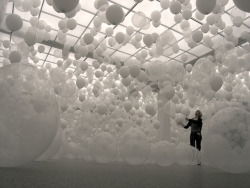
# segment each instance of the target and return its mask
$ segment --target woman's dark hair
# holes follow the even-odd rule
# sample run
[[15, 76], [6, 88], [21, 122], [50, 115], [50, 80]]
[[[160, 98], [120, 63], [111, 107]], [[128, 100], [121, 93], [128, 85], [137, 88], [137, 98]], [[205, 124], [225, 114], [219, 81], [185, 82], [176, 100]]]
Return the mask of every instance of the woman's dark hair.
[[202, 114], [200, 110], [195, 111], [198, 112], [199, 112], [199, 119], [201, 119], [202, 118]]

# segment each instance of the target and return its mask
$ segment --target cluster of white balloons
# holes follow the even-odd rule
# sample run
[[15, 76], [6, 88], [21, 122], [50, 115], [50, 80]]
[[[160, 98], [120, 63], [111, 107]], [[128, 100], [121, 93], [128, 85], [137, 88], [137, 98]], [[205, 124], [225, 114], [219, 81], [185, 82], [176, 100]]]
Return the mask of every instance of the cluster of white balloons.
[[[45, 46], [35, 44], [50, 40], [51, 27], [44, 21], [38, 19], [40, 0], [15, 0], [14, 5], [19, 11], [31, 13], [30, 26], [27, 30], [23, 32], [23, 21], [18, 14], [10, 14], [5, 17], [5, 29], [11, 32], [14, 44], [7, 40], [3, 41], [3, 66], [0, 81], [2, 90], [0, 99], [2, 104], [6, 109], [1, 112], [0, 129], [3, 134], [0, 146], [1, 159], [0, 166], [16, 166], [21, 165], [36, 158], [47, 149], [47, 151], [36, 160], [45, 160], [51, 158], [79, 158], [104, 163], [116, 161], [122, 161], [134, 165], [154, 162], [162, 166], [168, 166], [176, 162], [181, 165], [194, 164], [198, 159], [200, 153], [181, 142], [188, 142], [189, 134], [182, 127], [186, 122], [185, 117], [194, 115], [195, 109], [200, 109], [204, 114], [204, 132], [207, 138], [204, 142], [205, 154], [213, 165], [225, 171], [233, 173], [243, 173], [249, 171], [249, 166], [243, 164], [248, 162], [249, 154], [247, 124], [247, 116], [250, 110], [250, 101], [248, 97], [250, 93], [249, 74], [250, 67], [248, 63], [250, 47], [248, 42], [237, 48], [238, 38], [234, 33], [234, 27], [241, 27], [246, 15], [248, 2], [241, 0], [234, 0], [236, 7], [231, 12], [231, 19], [234, 26], [227, 26], [222, 19], [222, 13], [229, 0], [206, 1], [202, 0], [196, 0], [197, 11], [192, 16], [192, 7], [189, 0], [160, 0], [161, 11], [153, 10], [149, 19], [143, 12], [135, 12], [132, 16], [132, 26], [128, 26], [124, 31], [115, 32], [115, 26], [123, 22], [125, 18], [123, 8], [115, 4], [110, 6], [107, 0], [95, 0], [94, 7], [99, 11], [93, 21], [93, 28], [81, 37], [78, 44], [74, 46], [67, 41], [68, 31], [76, 29], [78, 23], [74, 17], [81, 8], [79, 0], [70, 1], [62, 0], [46, 0], [47, 4], [53, 7], [56, 12], [66, 14], [58, 23], [57, 39], [63, 46], [62, 51], [55, 50], [55, 68], [49, 62], [39, 70], [29, 65], [31, 59], [35, 64], [40, 61], [36, 55], [45, 51]], [[175, 61], [163, 62], [157, 59], [162, 55], [169, 56], [179, 52], [179, 44], [171, 30], [166, 30], [160, 34], [150, 33], [143, 35], [135, 29], [147, 30], [151, 23], [155, 28], [161, 24], [162, 12], [168, 9], [174, 16], [174, 21], [180, 25], [186, 43], [191, 48], [202, 42], [210, 48], [215, 47], [210, 35], [215, 35], [221, 30], [225, 36], [223, 43], [212, 55], [198, 59], [194, 65], [189, 64], [185, 65]], [[137, 49], [144, 47], [135, 57], [125, 60], [119, 57], [111, 57], [105, 54], [108, 47], [117, 49], [128, 44], [132, 45]], [[158, 135], [162, 125], [157, 118], [158, 109], [162, 108], [170, 118], [171, 136], [168, 141], [160, 141]], [[38, 134], [37, 131], [49, 133], [42, 141], [27, 142], [27, 135]], [[191, 31], [189, 21], [193, 16], [200, 21], [206, 18], [205, 22], [199, 29]], [[104, 24], [108, 24], [105, 30], [106, 38], [97, 38], [98, 33]], [[239, 34], [243, 40], [250, 41], [250, 35], [246, 30]], [[90, 56], [91, 53], [96, 60], [90, 64], [82, 59]], [[179, 59], [183, 62], [187, 62], [190, 57], [186, 54], [182, 54]], [[23, 141], [22, 146], [18, 145], [15, 138], [16, 133]], [[24, 130], [20, 133], [17, 122], [23, 121]], [[148, 56], [156, 58], [155, 62], [147, 62]], [[21, 154], [17, 153], [19, 146], [24, 148]], [[74, 50], [74, 57], [69, 56], [72, 49]], [[75, 71], [69, 70], [71, 66], [75, 67]], [[205, 127], [211, 117], [212, 121]], [[60, 128], [56, 130], [59, 122]], [[36, 127], [29, 126], [34, 123]], [[14, 155], [10, 160], [9, 155]], [[226, 107], [230, 109], [221, 110]]]

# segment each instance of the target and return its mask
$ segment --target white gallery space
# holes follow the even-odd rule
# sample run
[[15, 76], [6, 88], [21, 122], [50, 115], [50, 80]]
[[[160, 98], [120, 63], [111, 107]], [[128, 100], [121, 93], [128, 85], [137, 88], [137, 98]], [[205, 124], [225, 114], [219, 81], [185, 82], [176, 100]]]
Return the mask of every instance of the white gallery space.
[[67, 188], [71, 187], [96, 188], [177, 188], [250, 187], [250, 24], [250, 0], [0, 0], [0, 188]]

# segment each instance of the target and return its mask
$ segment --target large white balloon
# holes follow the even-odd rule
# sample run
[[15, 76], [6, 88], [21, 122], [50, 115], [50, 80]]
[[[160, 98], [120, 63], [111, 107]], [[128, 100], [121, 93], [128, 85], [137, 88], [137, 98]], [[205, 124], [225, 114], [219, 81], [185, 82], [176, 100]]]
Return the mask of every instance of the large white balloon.
[[64, 13], [68, 13], [75, 9], [78, 5], [79, 4], [79, 0], [69, 0], [71, 1], [65, 0], [53, 0], [55, 6], [59, 11]]
[[106, 12], [106, 16], [107, 20], [110, 24], [117, 25], [121, 23], [122, 21], [123, 23], [124, 18], [124, 14], [123, 10], [120, 6], [116, 5], [111, 5], [107, 8]]
[[32, 45], [36, 44], [37, 37], [35, 31], [31, 30], [29, 30], [25, 33], [24, 38], [24, 40], [27, 45], [30, 46], [34, 46]]
[[240, 9], [245, 12], [250, 12], [250, 1], [246, 0], [233, 0], [234, 4]]
[[196, 0], [196, 6], [199, 12], [206, 15], [211, 13], [215, 7], [216, 5], [216, 0], [208, 0], [210, 1], [204, 0]]
[[5, 21], [7, 28], [13, 32], [13, 31], [17, 31], [21, 29], [23, 25], [23, 22], [20, 16], [16, 14], [10, 14], [6, 17], [6, 21]]

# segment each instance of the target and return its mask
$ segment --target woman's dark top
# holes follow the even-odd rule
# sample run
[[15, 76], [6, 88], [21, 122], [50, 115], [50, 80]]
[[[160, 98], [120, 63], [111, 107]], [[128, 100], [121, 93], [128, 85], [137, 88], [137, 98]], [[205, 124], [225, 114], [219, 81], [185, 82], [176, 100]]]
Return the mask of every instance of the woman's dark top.
[[201, 118], [197, 120], [191, 119], [189, 119], [188, 123], [184, 128], [186, 129], [190, 127], [191, 125], [191, 132], [201, 132], [202, 128], [202, 119]]

